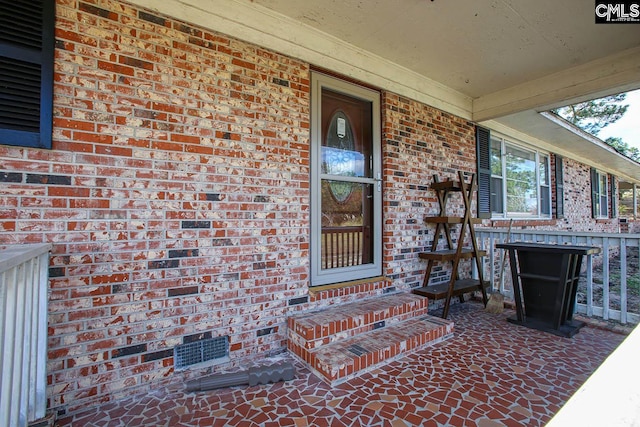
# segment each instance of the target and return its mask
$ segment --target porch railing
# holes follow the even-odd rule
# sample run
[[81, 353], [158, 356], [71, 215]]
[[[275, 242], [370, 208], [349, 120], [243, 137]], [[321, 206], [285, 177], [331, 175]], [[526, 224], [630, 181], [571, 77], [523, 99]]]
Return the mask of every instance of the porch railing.
[[0, 251], [0, 398], [0, 426], [24, 426], [45, 416], [46, 404], [47, 317], [48, 268], [50, 244], [39, 244], [10, 247]]
[[[512, 230], [510, 241], [531, 242], [596, 246], [602, 249], [601, 254], [585, 257], [583, 264], [576, 305], [576, 312], [607, 320], [611, 319], [624, 323], [640, 323], [640, 279], [639, 260], [640, 234], [626, 234], [528, 230]], [[507, 264], [503, 274], [501, 274], [503, 251], [495, 248], [495, 244], [505, 242], [508, 230], [503, 229], [476, 228], [476, 236], [480, 246], [488, 252], [484, 261], [485, 277], [507, 297], [513, 298], [513, 289], [511, 283], [511, 276], [507, 257]]]
[[364, 227], [360, 226], [341, 226], [337, 227], [322, 227], [322, 265], [324, 269], [361, 265], [363, 262], [363, 235]]

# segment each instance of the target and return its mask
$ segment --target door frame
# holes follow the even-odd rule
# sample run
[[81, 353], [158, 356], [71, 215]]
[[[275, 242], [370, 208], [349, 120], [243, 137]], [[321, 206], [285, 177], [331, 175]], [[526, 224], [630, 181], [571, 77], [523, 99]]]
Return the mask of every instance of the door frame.
[[[311, 108], [310, 173], [310, 221], [311, 225], [310, 244], [311, 286], [318, 286], [379, 276], [382, 274], [382, 161], [380, 93], [376, 91], [333, 77], [317, 72], [311, 72]], [[371, 122], [372, 154], [370, 161], [372, 174], [370, 178], [359, 179], [360, 182], [373, 184], [374, 188], [372, 231], [373, 251], [372, 263], [354, 266], [334, 268], [329, 270], [323, 270], [321, 264], [321, 179], [321, 153], [322, 141], [321, 116], [322, 110], [321, 106], [322, 92], [324, 88], [364, 101], [371, 102], [372, 112]]]

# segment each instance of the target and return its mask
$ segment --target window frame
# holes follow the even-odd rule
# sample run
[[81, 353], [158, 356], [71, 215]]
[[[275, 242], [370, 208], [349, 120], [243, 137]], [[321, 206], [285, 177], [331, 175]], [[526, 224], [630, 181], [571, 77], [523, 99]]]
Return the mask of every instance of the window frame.
[[[500, 219], [506, 219], [510, 218], [519, 219], [552, 219], [552, 211], [551, 207], [552, 201], [550, 166], [551, 153], [533, 148], [525, 144], [516, 142], [512, 139], [498, 135], [492, 133], [489, 138], [490, 164], [491, 175], [490, 176], [491, 218]], [[533, 154], [533, 161], [535, 165], [536, 187], [536, 214], [521, 212], [510, 212], [508, 209], [508, 179], [505, 175], [507, 168], [507, 147], [527, 153]], [[501, 176], [494, 173], [495, 169], [491, 162], [497, 157], [492, 154], [494, 150], [494, 142], [499, 143], [500, 152], [499, 152]], [[541, 163], [544, 159], [546, 174], [546, 184], [541, 184]], [[546, 198], [547, 213], [542, 212], [543, 208], [543, 198]], [[496, 182], [500, 182], [500, 188], [496, 188]]]

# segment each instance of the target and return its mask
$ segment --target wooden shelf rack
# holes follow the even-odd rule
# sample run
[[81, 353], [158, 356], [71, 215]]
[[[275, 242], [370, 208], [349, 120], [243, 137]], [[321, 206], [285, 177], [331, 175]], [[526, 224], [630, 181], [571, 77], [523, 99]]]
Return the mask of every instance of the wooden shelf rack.
[[[490, 284], [483, 279], [483, 271], [480, 258], [486, 255], [485, 251], [479, 250], [474, 229], [474, 224], [480, 223], [481, 219], [472, 217], [472, 205], [473, 197], [477, 190], [476, 174], [472, 174], [469, 183], [465, 182], [464, 172], [458, 171], [458, 181], [452, 180], [440, 182], [437, 176], [434, 176], [434, 181], [431, 187], [437, 194], [440, 212], [438, 216], [425, 218], [425, 223], [436, 224], [433, 242], [430, 251], [418, 254], [420, 258], [428, 261], [422, 287], [414, 289], [414, 293], [436, 300], [445, 299], [442, 317], [447, 318], [452, 297], [458, 296], [464, 302], [464, 294], [478, 290], [482, 292], [483, 304], [487, 304], [487, 294], [486, 289]], [[451, 276], [448, 282], [429, 286], [429, 281], [432, 270], [436, 262], [451, 262]], [[448, 197], [450, 192], [457, 192], [461, 193], [464, 206], [464, 216], [447, 216], [447, 205]], [[478, 279], [465, 278], [461, 279], [459, 273], [460, 261], [465, 259], [475, 260], [478, 273]], [[451, 235], [452, 230], [451, 225], [461, 225], [455, 247]], [[447, 244], [447, 249], [437, 250], [441, 236], [445, 237]], [[470, 247], [464, 245], [469, 232]]]

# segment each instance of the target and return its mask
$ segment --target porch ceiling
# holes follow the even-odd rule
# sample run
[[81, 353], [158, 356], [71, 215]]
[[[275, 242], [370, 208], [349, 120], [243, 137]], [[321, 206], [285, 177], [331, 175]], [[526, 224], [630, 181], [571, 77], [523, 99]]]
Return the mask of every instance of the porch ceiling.
[[[317, 66], [387, 89], [480, 123], [490, 120], [508, 126], [516, 126], [526, 121], [532, 111], [537, 112], [569, 103], [628, 90], [640, 88], [640, 24], [595, 24], [594, 3], [581, 0], [365, 0], [326, 0], [320, 1], [276, 0], [129, 0], [133, 3], [299, 58]], [[532, 131], [530, 127], [516, 131]], [[640, 180], [640, 171], [635, 178]]]
[[[530, 82], [540, 83], [540, 79], [552, 76], [558, 77], [558, 73], [608, 57], [617, 64], [621, 60], [612, 56], [640, 46], [640, 29], [638, 25], [594, 24], [594, 3], [581, 0], [540, 0], [536, 1], [518, 0], [329, 0], [310, 2], [295, 0], [250, 0], [253, 4], [264, 7], [393, 62], [474, 99], [474, 113], [478, 106], [492, 103], [493, 98], [507, 96], [501, 92], [508, 90], [519, 92], [518, 88]], [[637, 74], [634, 83], [640, 84]], [[595, 92], [603, 88], [594, 87]]]

